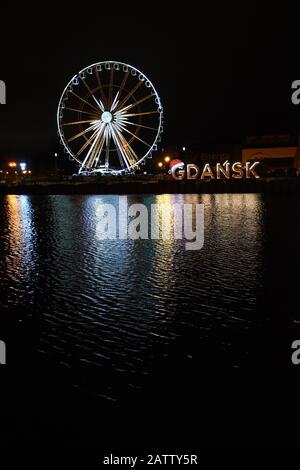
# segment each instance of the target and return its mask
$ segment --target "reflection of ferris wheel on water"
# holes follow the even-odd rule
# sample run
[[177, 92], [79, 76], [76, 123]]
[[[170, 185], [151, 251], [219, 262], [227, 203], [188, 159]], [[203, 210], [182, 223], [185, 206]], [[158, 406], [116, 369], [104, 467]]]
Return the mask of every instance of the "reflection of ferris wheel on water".
[[69, 155], [80, 165], [79, 173], [107, 173], [118, 174], [130, 172], [141, 165], [146, 157], [151, 158], [153, 152], [157, 147], [162, 129], [163, 112], [160, 99], [153, 85], [142, 72], [129, 65], [113, 61], [108, 61], [94, 64], [84, 69], [72, 78], [66, 87], [60, 99], [57, 114], [57, 123], [61, 141]]

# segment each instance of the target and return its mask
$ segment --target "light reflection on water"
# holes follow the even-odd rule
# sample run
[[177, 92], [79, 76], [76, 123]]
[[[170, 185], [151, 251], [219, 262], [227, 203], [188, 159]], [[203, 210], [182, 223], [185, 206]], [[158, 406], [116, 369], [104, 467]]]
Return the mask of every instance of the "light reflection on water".
[[118, 196], [88, 196], [82, 195], [54, 196], [3, 196], [0, 211], [2, 223], [0, 228], [1, 282], [0, 286], [1, 306], [9, 311], [19, 310], [22, 320], [26, 320], [29, 303], [39, 321], [39, 343], [36, 348], [37, 357], [46, 357], [55, 363], [62, 363], [68, 366], [81, 363], [109, 367], [120, 374], [137, 373], [147, 374], [148, 367], [158, 350], [167, 356], [176, 338], [183, 338], [183, 354], [195, 355], [195, 349], [208, 341], [218, 343], [228, 356], [228, 366], [243, 366], [244, 356], [236, 339], [258, 323], [258, 299], [262, 296], [263, 282], [263, 256], [265, 229], [265, 200], [258, 194], [178, 195], [128, 196], [128, 204], [142, 202], [146, 204], [161, 203], [171, 206], [175, 203], [205, 203], [205, 238], [203, 250], [186, 252], [184, 240], [100, 240], [97, 236], [97, 208], [101, 202], [118, 204]]
[[4, 243], [4, 253], [1, 249], [1, 268], [5, 270], [5, 274], [2, 278], [2, 282], [6, 280], [9, 284], [11, 296], [8, 300], [17, 301], [24, 291], [30, 284], [30, 280], [36, 267], [35, 238], [35, 233], [32, 218], [32, 209], [30, 197], [25, 195], [20, 196], [10, 195], [6, 197], [4, 208], [6, 213], [2, 221], [6, 222], [2, 224]]

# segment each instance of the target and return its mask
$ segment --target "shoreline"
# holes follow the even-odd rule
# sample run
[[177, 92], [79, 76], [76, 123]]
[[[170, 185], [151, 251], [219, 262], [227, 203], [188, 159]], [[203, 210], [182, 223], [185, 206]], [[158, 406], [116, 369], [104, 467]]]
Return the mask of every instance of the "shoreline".
[[102, 178], [76, 177], [65, 177], [60, 179], [42, 178], [37, 178], [26, 181], [10, 181], [0, 184], [0, 195], [10, 195], [67, 194], [149, 194], [180, 193], [184, 194], [189, 193], [203, 194], [216, 193], [254, 193], [287, 194], [296, 193], [300, 192], [300, 177], [269, 178], [234, 180], [189, 180], [178, 181], [168, 178], [115, 177]]

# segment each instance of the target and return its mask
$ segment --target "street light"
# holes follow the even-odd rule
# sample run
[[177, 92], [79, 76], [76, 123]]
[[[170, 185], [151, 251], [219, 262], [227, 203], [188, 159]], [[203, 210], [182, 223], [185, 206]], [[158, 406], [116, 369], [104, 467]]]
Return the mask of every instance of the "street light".
[[166, 163], [169, 163], [171, 159], [169, 156], [166, 156], [164, 159]]
[[9, 168], [16, 168], [17, 165], [16, 162], [9, 162], [8, 164]]
[[54, 157], [54, 170], [57, 175], [58, 172], [58, 160], [57, 156], [58, 158], [58, 153], [55, 152], [54, 155], [55, 159]]
[[162, 162], [159, 162], [158, 165], [159, 168], [162, 168], [163, 164]]

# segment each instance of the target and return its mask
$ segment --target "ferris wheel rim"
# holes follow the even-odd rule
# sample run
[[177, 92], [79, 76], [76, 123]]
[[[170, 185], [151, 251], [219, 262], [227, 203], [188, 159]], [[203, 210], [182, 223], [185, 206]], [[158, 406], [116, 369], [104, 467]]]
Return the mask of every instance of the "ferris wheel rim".
[[[65, 87], [60, 97], [60, 98], [57, 110], [57, 122], [58, 134], [62, 143], [70, 158], [76, 161], [81, 166], [80, 170], [92, 173], [103, 173], [105, 172], [113, 174], [120, 174], [130, 172], [137, 168], [148, 158], [152, 156], [152, 152], [157, 149], [157, 144], [163, 131], [163, 106], [159, 95], [152, 81], [138, 68], [125, 62], [114, 60], [103, 60], [105, 61], [95, 62], [83, 68], [71, 78]], [[96, 67], [104, 66], [106, 70], [112, 70], [107, 66], [116, 66], [123, 67], [124, 74], [129, 70], [134, 70], [138, 76], [138, 80], [148, 83], [147, 87], [153, 91], [153, 95], [155, 98], [155, 102], [157, 106], [157, 110], [152, 113], [158, 113], [158, 124], [156, 133], [152, 143], [142, 157], [132, 164], [129, 165], [128, 168], [114, 169], [110, 168], [106, 171], [100, 167], [91, 169], [83, 166], [83, 163], [70, 148], [66, 140], [62, 131], [62, 121], [61, 111], [63, 108], [63, 103], [70, 87], [74, 86], [74, 82], [79, 78], [84, 79], [80, 76], [85, 73], [92, 74], [89, 70], [94, 70], [95, 68], [98, 72], [103, 70], [100, 67], [99, 71]], [[113, 69], [119, 72], [120, 68]], [[124, 70], [124, 66], [128, 70]]]

